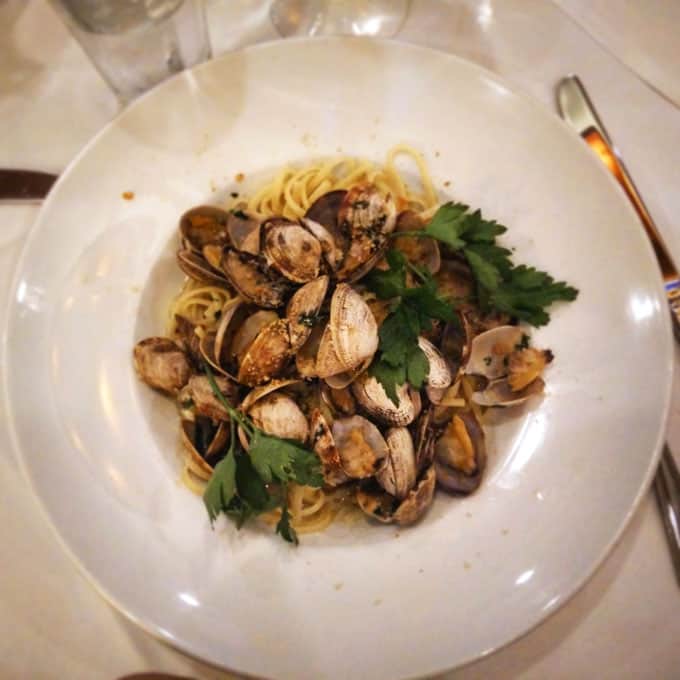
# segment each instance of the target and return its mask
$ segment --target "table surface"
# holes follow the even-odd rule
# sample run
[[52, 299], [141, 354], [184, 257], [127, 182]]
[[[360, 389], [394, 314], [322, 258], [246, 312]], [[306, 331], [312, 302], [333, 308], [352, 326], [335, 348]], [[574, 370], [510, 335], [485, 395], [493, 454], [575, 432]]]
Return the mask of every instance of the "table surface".
[[[585, 81], [676, 261], [680, 261], [680, 224], [673, 219], [680, 214], [680, 96], [680, 3], [664, 0], [490, 0], [413, 0], [410, 14], [398, 38], [456, 53], [495, 71], [553, 109], [555, 83], [564, 73], [577, 72]], [[105, 603], [77, 571], [61, 548], [20, 472], [5, 430], [0, 426], [0, 540], [2, 547], [0, 590], [0, 677], [5, 678], [64, 678], [111, 679], [130, 673], [155, 671], [209, 679], [234, 677], [184, 656], [147, 635]], [[649, 492], [618, 545], [587, 585], [555, 615], [516, 643], [444, 678], [680, 678], [680, 599], [654, 498]], [[82, 145], [118, 112], [118, 104], [44, 0], [0, 0], [0, 166], [61, 171]], [[268, 21], [268, 0], [210, 0], [207, 7], [215, 53], [276, 37]], [[0, 295], [7, 296], [14, 264], [38, 207], [3, 205], [0, 235]], [[676, 379], [667, 436], [671, 446], [680, 452], [680, 380]], [[0, 402], [0, 423], [5, 416], [5, 405]], [[5, 306], [0, 309], [0, 324], [4, 324]]]

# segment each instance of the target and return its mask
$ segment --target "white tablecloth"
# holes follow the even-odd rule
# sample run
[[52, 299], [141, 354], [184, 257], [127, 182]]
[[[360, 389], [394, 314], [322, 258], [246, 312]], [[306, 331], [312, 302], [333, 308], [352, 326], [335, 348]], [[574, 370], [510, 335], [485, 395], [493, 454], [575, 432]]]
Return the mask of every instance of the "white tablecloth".
[[[581, 74], [630, 169], [676, 260], [680, 262], [680, 113], [675, 105], [680, 105], [680, 4], [667, 0], [556, 0], [562, 9], [546, 0], [413, 0], [410, 16], [398, 38], [457, 53], [505, 76], [552, 109], [554, 83], [571, 71]], [[109, 607], [84, 580], [61, 549], [20, 472], [4, 428], [0, 427], [0, 678], [56, 678], [111, 679], [130, 672], [161, 671], [200, 678], [233, 677], [185, 657], [150, 637]], [[680, 678], [680, 590], [675, 582], [657, 508], [650, 492], [620, 542], [593, 579], [561, 610], [518, 642], [447, 677], [464, 678]], [[91, 136], [117, 112], [117, 102], [43, 0], [0, 0], [0, 167], [24, 167], [59, 172]], [[268, 0], [212, 0], [209, 4], [210, 27], [215, 53], [275, 36], [267, 18]], [[13, 266], [38, 207], [0, 206], [0, 294], [6, 297]], [[667, 438], [680, 451], [680, 385], [677, 380]], [[4, 323], [5, 306], [0, 309], [0, 323]], [[6, 410], [0, 402], [0, 424]]]

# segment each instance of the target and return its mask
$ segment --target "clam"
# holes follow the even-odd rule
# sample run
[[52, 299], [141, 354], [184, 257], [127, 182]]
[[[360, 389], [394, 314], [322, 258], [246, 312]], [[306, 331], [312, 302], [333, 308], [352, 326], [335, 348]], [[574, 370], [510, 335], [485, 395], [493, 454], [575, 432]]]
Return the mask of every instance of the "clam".
[[496, 406], [508, 407], [520, 404], [527, 400], [531, 397], [537, 395], [542, 394], [545, 386], [543, 379], [539, 377], [535, 379], [525, 387], [519, 390], [513, 390], [507, 377], [491, 381], [484, 390], [473, 393], [472, 400], [481, 406], [493, 407]]
[[470, 374], [483, 376], [488, 382], [485, 388], [473, 394], [473, 401], [484, 406], [509, 406], [519, 404], [534, 395], [542, 393], [544, 385], [541, 375], [546, 366], [553, 358], [552, 352], [524, 346], [527, 338], [519, 327], [504, 325], [484, 332], [474, 338], [465, 372]]
[[232, 246], [242, 252], [257, 255], [260, 253], [260, 221], [249, 215], [241, 209], [234, 209], [229, 214], [227, 222], [227, 229]]
[[430, 408], [422, 413], [412, 427], [415, 452], [416, 468], [418, 472], [430, 465], [434, 456], [434, 447], [436, 435], [434, 416], [434, 409]]
[[436, 481], [435, 473], [433, 466], [429, 466], [418, 481], [415, 487], [411, 489], [402, 501], [387, 493], [375, 484], [369, 484], [357, 490], [357, 501], [361, 509], [372, 518], [384, 523], [395, 522], [400, 525], [408, 525], [413, 524], [421, 518], [429, 508], [433, 499]]
[[448, 491], [465, 494], [474, 491], [480, 484], [486, 463], [486, 449], [483, 429], [472, 412], [460, 412], [454, 414], [443, 433], [436, 441], [434, 453], [434, 466], [438, 483]]
[[349, 235], [349, 243], [341, 266], [336, 274], [338, 279], [355, 281], [369, 271], [381, 256], [387, 243], [387, 237], [394, 230], [396, 219], [396, 208], [391, 195], [384, 195], [374, 184], [363, 184], [351, 188], [344, 197], [338, 213], [338, 222], [342, 231]]
[[199, 346], [200, 338], [195, 332], [197, 325], [182, 315], [176, 314], [174, 317], [175, 326], [174, 333], [174, 339], [182, 350], [185, 351], [195, 365], [200, 365], [201, 357]]
[[278, 314], [271, 310], [258, 310], [245, 318], [235, 331], [228, 348], [229, 358], [241, 363], [248, 349], [257, 336], [265, 327], [279, 319]]
[[440, 343], [441, 353], [446, 358], [453, 376], [457, 376], [460, 371], [461, 367], [467, 363], [473, 336], [472, 329], [467, 319], [467, 315], [459, 312], [456, 319], [447, 323], [443, 330]]
[[345, 416], [350, 416], [355, 414], [357, 405], [355, 400], [349, 387], [338, 388], [334, 388], [324, 383], [321, 387], [321, 396], [324, 401], [334, 413], [338, 413]]
[[332, 435], [339, 452], [342, 468], [349, 477], [359, 479], [373, 476], [379, 469], [388, 453], [388, 447], [382, 435], [376, 426], [364, 417], [356, 415], [351, 417], [334, 420], [332, 427]]
[[316, 237], [303, 227], [297, 224], [281, 218], [271, 219], [264, 223], [262, 228], [264, 233], [263, 250], [267, 263], [289, 280], [298, 283], [306, 283], [318, 277], [321, 260], [321, 245]]
[[[201, 358], [219, 373], [233, 379], [230, 369], [231, 359], [229, 349], [234, 329], [242, 320], [245, 309], [241, 306], [242, 301], [238, 296], [227, 301], [221, 311], [220, 321], [216, 331], [203, 334], [198, 343]], [[274, 318], [279, 318], [273, 312]]]
[[290, 356], [290, 338], [287, 322], [283, 319], [277, 319], [263, 328], [248, 348], [240, 364], [237, 378], [240, 383], [250, 386], [256, 386], [267, 382], [279, 375], [285, 366]]
[[[193, 375], [177, 397], [180, 404], [191, 403], [195, 413], [215, 420], [229, 420], [229, 413], [213, 393], [208, 377], [204, 375]], [[215, 376], [215, 381], [219, 390], [229, 404], [235, 407], [238, 402], [238, 385], [224, 376]]]
[[[436, 274], [440, 269], [441, 259], [438, 242], [432, 238], [401, 237], [395, 236], [394, 247], [405, 255], [409, 261], [417, 266], [428, 269], [432, 274]], [[397, 218], [395, 232], [406, 231], [415, 231], [424, 229], [426, 223], [412, 210], [407, 210], [400, 213]]]
[[385, 434], [385, 438], [389, 451], [386, 462], [375, 476], [379, 484], [386, 492], [400, 500], [404, 500], [416, 482], [416, 465], [414, 444], [409, 430], [404, 427], [390, 428]]
[[322, 305], [328, 288], [329, 276], [321, 276], [299, 288], [291, 298], [286, 309], [286, 314], [289, 324], [291, 347], [291, 351], [295, 352], [307, 341]]
[[406, 426], [416, 418], [416, 407], [411, 396], [408, 384], [401, 385], [397, 389], [398, 405], [394, 403], [387, 395], [383, 386], [376, 378], [365, 371], [352, 384], [352, 391], [361, 409], [370, 416], [384, 423], [396, 426]]
[[[201, 283], [220, 286], [230, 286], [229, 281], [222, 271], [211, 266], [204, 256], [189, 249], [181, 249], [176, 253], [176, 258], [178, 265], [184, 274], [190, 278]], [[222, 249], [220, 247], [220, 254]]]
[[182, 242], [185, 248], [202, 255], [205, 245], [216, 245], [222, 247], [228, 245], [230, 240], [227, 225], [229, 213], [217, 207], [202, 205], [189, 210], [181, 216], [179, 226]]
[[170, 339], [161, 337], [149, 337], [138, 342], [135, 346], [133, 352], [134, 363], [137, 374], [145, 383], [154, 388], [170, 394], [177, 394], [188, 382], [192, 373], [192, 368], [186, 353], [180, 347], [177, 343]]
[[310, 427], [312, 447], [314, 451], [319, 457], [322, 464], [324, 479], [325, 483], [330, 486], [336, 486], [349, 480], [343, 469], [341, 458], [328, 422], [319, 409], [313, 409], [310, 418]]
[[294, 399], [289, 395], [281, 391], [286, 386], [300, 382], [295, 380], [273, 380], [267, 385], [253, 389], [242, 403], [241, 408], [252, 420], [254, 424], [266, 433], [280, 438], [294, 440], [304, 444], [309, 436], [309, 428], [306, 417]]
[[372, 357], [368, 357], [361, 365], [354, 369], [326, 377], [324, 381], [327, 385], [333, 389], [339, 390], [344, 389], [351, 385], [357, 377], [367, 370], [372, 361]]
[[285, 297], [289, 290], [289, 283], [284, 279], [275, 275], [259, 258], [245, 253], [241, 253], [234, 250], [228, 250], [222, 259], [222, 268], [231, 285], [246, 299], [263, 308], [276, 308], [283, 305]]
[[364, 300], [349, 284], [340, 283], [336, 288], [331, 300], [330, 319], [322, 337], [317, 358], [317, 374], [324, 378], [346, 372], [356, 368], [373, 356], [378, 346], [378, 328], [370, 309]]
[[335, 190], [324, 194], [315, 201], [306, 212], [305, 217], [323, 226], [333, 235], [338, 231], [338, 215], [345, 197], [348, 192], [344, 190]]
[[192, 420], [184, 419], [181, 423], [181, 433], [182, 443], [189, 453], [195, 465], [205, 475], [205, 479], [209, 479], [215, 466], [225, 454], [231, 432], [225, 420], [216, 424], [209, 418], [197, 417]]
[[431, 402], [437, 404], [452, 381], [451, 371], [446, 360], [433, 344], [422, 336], [418, 338], [418, 345], [424, 353], [428, 361], [429, 368], [426, 380], [426, 391]]
[[476, 336], [472, 341], [469, 358], [465, 367], [465, 373], [483, 376], [489, 380], [495, 380], [508, 374], [508, 357], [522, 342], [523, 330], [517, 326], [500, 326]]
[[308, 218], [302, 218], [300, 221], [308, 231], [316, 237], [319, 242], [323, 256], [331, 270], [336, 270], [340, 263], [343, 257], [343, 252], [336, 239], [330, 231], [320, 223]]
[[300, 376], [304, 378], [313, 378], [317, 377], [317, 357], [321, 341], [325, 328], [323, 325], [317, 324], [310, 329], [310, 334], [305, 342], [295, 353], [295, 362], [297, 370]]

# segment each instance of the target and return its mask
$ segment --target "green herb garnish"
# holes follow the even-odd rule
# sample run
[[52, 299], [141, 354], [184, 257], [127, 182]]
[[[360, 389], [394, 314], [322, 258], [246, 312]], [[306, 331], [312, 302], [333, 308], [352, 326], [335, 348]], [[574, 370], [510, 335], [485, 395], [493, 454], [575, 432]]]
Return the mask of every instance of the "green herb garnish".
[[[269, 435], [257, 427], [242, 413], [232, 407], [218, 388], [212, 371], [206, 363], [205, 372], [214, 395], [230, 415], [231, 436], [229, 449], [224, 459], [215, 467], [203, 497], [211, 522], [222, 512], [235, 521], [239, 529], [250, 518], [280, 506], [283, 512], [276, 530], [285, 540], [297, 544], [297, 536], [291, 524], [287, 504], [287, 483], [291, 482], [319, 488], [323, 483], [320, 461], [314, 453], [294, 442]], [[248, 452], [244, 451], [236, 434], [236, 424], [242, 427], [249, 441]]]

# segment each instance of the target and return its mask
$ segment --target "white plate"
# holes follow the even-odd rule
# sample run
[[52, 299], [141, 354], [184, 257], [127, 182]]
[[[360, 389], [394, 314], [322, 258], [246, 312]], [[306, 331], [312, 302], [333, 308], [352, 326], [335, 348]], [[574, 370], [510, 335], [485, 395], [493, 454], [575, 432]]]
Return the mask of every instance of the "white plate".
[[[394, 678], [437, 672], [487, 654], [530, 629], [568, 599], [592, 573], [619, 536], [650, 480], [659, 451], [671, 382], [671, 337], [659, 273], [637, 219], [603, 168], [551, 112], [515, 93], [497, 77], [451, 56], [395, 43], [344, 40], [284, 41], [227, 55], [173, 79], [129, 108], [94, 140], [64, 174], [44, 206], [19, 265], [6, 340], [6, 386], [14, 438], [30, 480], [67, 550], [106, 598], [149, 631], [195, 656], [253, 675], [292, 678]], [[424, 522], [414, 529], [338, 525], [293, 549], [270, 534], [253, 530], [212, 532], [201, 501], [178, 483], [177, 424], [172, 404], [137, 382], [131, 367], [131, 348], [137, 339], [163, 331], [165, 306], [180, 278], [172, 260], [179, 213], [230, 186], [236, 173], [262, 173], [290, 161], [345, 152], [379, 159], [396, 142], [407, 142], [424, 151], [438, 186], [450, 180], [452, 194], [511, 227], [505, 242], [517, 247], [516, 256], [580, 287], [579, 301], [554, 309], [552, 324], [536, 333], [536, 342], [555, 351], [546, 397], [493, 427], [489, 468], [479, 493], [462, 500], [441, 494]]]

